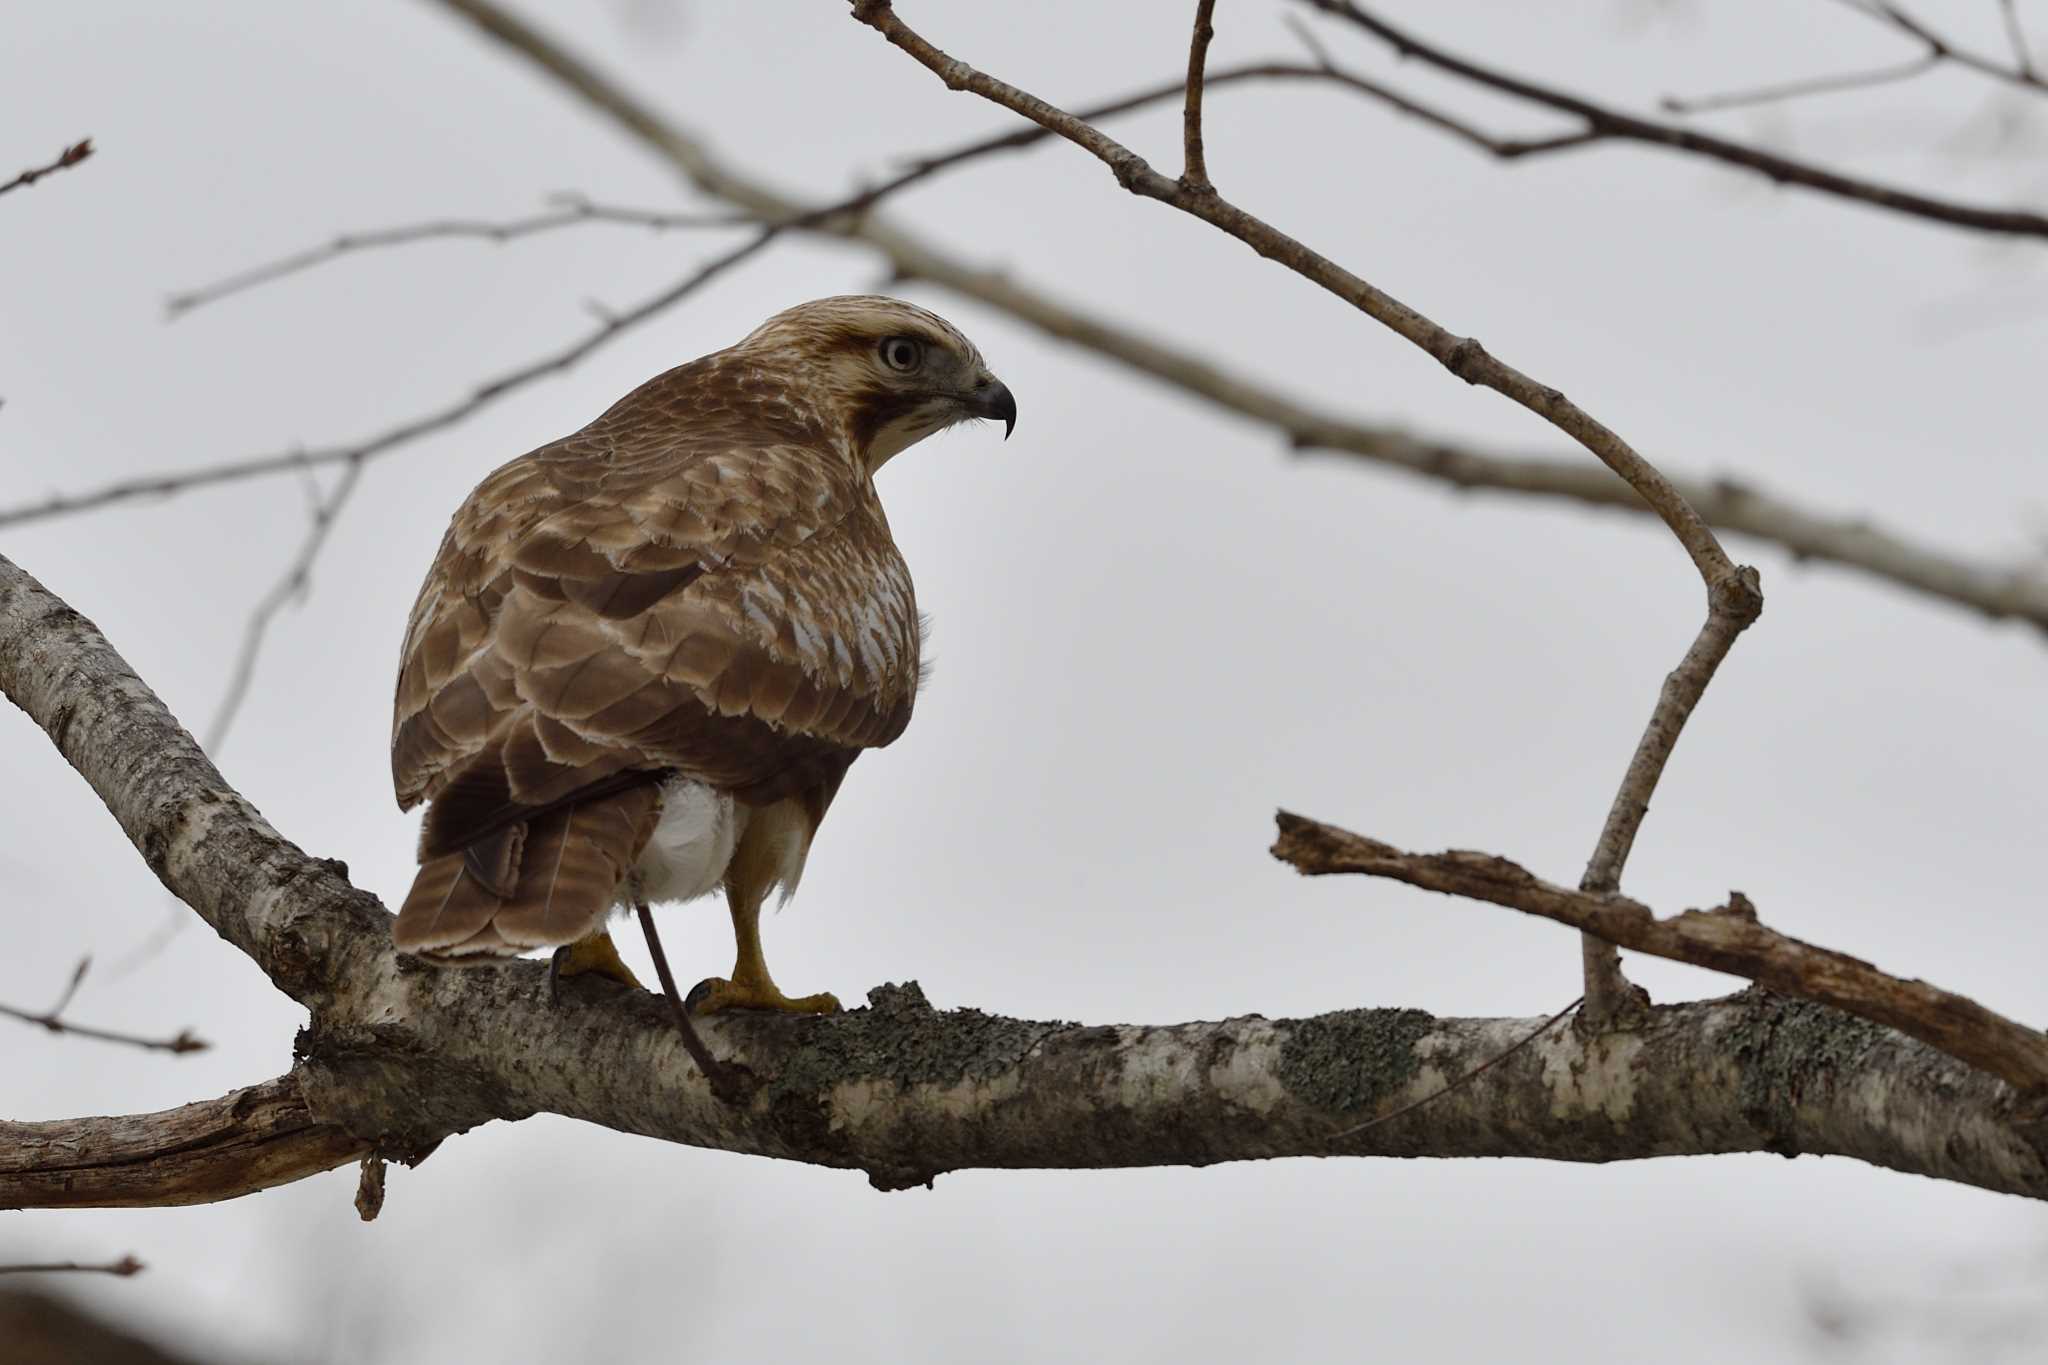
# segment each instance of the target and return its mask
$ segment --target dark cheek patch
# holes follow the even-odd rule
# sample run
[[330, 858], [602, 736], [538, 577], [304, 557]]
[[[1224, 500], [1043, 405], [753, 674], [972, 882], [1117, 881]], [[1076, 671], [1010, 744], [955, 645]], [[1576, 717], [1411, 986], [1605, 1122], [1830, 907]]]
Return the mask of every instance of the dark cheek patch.
[[868, 391], [856, 406], [852, 427], [857, 448], [864, 451], [871, 447], [881, 430], [921, 408], [928, 401], [929, 395], [878, 391]]

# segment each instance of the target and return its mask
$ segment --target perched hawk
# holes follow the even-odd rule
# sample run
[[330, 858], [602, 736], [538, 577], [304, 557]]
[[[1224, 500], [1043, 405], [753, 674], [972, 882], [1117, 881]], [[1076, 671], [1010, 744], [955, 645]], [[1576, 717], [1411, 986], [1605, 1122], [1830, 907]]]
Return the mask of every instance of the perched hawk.
[[739, 948], [731, 979], [712, 981], [699, 1011], [748, 1006], [817, 1013], [837, 1008], [830, 994], [790, 999], [775, 986], [762, 955], [757, 916], [771, 890], [794, 891], [815, 833], [852, 761], [904, 732], [919, 682], [920, 624], [909, 571], [892, 538], [872, 477], [887, 460], [924, 437], [973, 417], [1015, 422], [1015, 400], [963, 334], [927, 310], [883, 296], [816, 300], [779, 313], [737, 344], [651, 379], [580, 431], [514, 460], [487, 476], [455, 514], [409, 619], [396, 693], [392, 764], [401, 809], [427, 801], [416, 878], [393, 930], [398, 948], [444, 964], [480, 962], [558, 944], [563, 972], [597, 971], [632, 982], [604, 930], [614, 906], [692, 899], [724, 886]]

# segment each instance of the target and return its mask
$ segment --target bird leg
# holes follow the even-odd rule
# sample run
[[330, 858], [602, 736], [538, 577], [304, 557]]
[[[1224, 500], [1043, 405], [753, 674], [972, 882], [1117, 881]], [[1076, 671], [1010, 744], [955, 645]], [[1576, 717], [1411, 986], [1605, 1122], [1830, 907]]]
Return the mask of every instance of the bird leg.
[[827, 1014], [839, 1012], [840, 1003], [828, 992], [795, 998], [786, 996], [775, 984], [766, 965], [759, 930], [760, 903], [765, 896], [737, 882], [728, 881], [727, 892], [737, 945], [736, 963], [731, 978], [709, 978], [691, 991], [689, 1001], [697, 1014], [710, 1014], [731, 1009], [765, 1009], [795, 1014]]
[[642, 988], [639, 980], [619, 955], [617, 948], [607, 931], [601, 929], [595, 933], [558, 948], [551, 959], [549, 982], [551, 995], [556, 994], [560, 980], [584, 974], [595, 974], [637, 989]]
[[745, 1103], [752, 1091], [752, 1073], [741, 1064], [721, 1062], [714, 1058], [696, 1030], [676, 985], [654, 925], [651, 909], [640, 894], [636, 880], [634, 887], [634, 905], [662, 987], [686, 1050], [719, 1098], [734, 1105]]

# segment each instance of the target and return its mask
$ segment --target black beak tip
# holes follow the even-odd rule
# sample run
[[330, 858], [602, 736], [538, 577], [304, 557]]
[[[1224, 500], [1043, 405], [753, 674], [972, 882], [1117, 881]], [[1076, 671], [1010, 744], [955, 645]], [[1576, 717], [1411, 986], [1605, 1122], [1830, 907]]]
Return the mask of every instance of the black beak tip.
[[991, 381], [983, 398], [983, 415], [1002, 420], [1005, 425], [1005, 437], [1006, 441], [1014, 430], [1017, 418], [1017, 407], [1014, 397], [1007, 386], [998, 381]]

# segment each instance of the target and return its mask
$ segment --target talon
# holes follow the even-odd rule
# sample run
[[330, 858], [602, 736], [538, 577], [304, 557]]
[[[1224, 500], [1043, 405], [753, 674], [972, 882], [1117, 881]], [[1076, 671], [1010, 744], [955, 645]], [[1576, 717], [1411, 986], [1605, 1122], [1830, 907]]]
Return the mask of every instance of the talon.
[[709, 978], [693, 988], [688, 997], [688, 1006], [694, 1015], [708, 1015], [736, 1009], [768, 1010], [790, 1014], [830, 1014], [839, 1012], [840, 1005], [834, 994], [822, 993], [794, 998], [786, 996], [770, 981], [736, 981], [720, 978]]
[[622, 959], [608, 933], [601, 931], [585, 938], [558, 948], [551, 958], [549, 976], [550, 996], [552, 1000], [559, 1000], [561, 979], [581, 975], [596, 975], [635, 989], [643, 989], [638, 979]]

